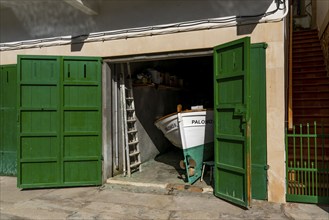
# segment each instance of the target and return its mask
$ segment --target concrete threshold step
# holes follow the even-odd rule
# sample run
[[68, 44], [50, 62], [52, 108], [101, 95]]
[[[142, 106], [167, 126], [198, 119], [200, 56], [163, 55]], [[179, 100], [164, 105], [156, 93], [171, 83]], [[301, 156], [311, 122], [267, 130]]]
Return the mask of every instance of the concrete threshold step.
[[153, 183], [134, 182], [134, 181], [117, 180], [113, 179], [109, 178], [111, 179], [107, 179], [106, 183], [111, 184], [128, 185], [132, 186], [149, 187], [163, 188], [164, 189], [166, 188], [167, 184]]
[[153, 188], [157, 188], [159, 189], [172, 191], [174, 190], [190, 192], [209, 193], [213, 193], [213, 188], [211, 187], [203, 187], [195, 186], [187, 184], [167, 183], [153, 183], [141, 182], [120, 180], [110, 179], [107, 179], [106, 184], [115, 185], [129, 186], [134, 187]]

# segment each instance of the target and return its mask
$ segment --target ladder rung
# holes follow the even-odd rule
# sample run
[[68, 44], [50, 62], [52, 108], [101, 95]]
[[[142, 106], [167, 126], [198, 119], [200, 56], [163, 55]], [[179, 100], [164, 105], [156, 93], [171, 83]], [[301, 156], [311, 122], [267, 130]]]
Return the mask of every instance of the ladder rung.
[[135, 167], [140, 165], [142, 163], [138, 161], [130, 165], [130, 167]]
[[127, 97], [126, 100], [133, 100], [135, 98], [131, 97]]
[[137, 141], [129, 142], [128, 145], [133, 145], [139, 143], [138, 140]]
[[127, 122], [136, 122], [138, 120], [134, 119], [128, 119]]
[[135, 109], [131, 108], [125, 110], [129, 111], [135, 111]]
[[135, 156], [141, 153], [139, 151], [135, 151], [129, 154], [131, 156]]
[[127, 132], [130, 134], [131, 133], [136, 133], [138, 131], [136, 130], [131, 130]]

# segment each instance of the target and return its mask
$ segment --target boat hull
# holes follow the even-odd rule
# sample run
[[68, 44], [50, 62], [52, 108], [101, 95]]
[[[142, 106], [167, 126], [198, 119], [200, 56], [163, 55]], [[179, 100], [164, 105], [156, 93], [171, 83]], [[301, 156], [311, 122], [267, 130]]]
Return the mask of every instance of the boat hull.
[[202, 163], [210, 159], [213, 155], [214, 132], [213, 129], [213, 110], [199, 110], [197, 111], [186, 111], [166, 116], [156, 121], [155, 125], [163, 132], [165, 136], [173, 145], [182, 149], [184, 157], [184, 167], [186, 170], [186, 178], [188, 183], [192, 184], [201, 177]]
[[[200, 178], [202, 174], [202, 168], [203, 162], [209, 160], [213, 155], [213, 142], [209, 142], [211, 143], [208, 143], [183, 150], [186, 175], [186, 180], [191, 184], [192, 184]], [[190, 163], [191, 160], [194, 160], [194, 163]], [[191, 173], [191, 169], [193, 169], [193, 173]]]
[[175, 146], [182, 149], [182, 145], [181, 138], [178, 121], [178, 115], [175, 113], [161, 118], [155, 122], [156, 127], [161, 130], [166, 138]]

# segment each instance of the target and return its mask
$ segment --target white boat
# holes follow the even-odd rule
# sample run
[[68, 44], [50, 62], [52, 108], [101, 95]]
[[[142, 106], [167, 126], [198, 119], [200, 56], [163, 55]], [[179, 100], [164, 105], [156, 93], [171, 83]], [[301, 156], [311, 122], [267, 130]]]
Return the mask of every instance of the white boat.
[[155, 123], [156, 127], [162, 131], [167, 139], [175, 146], [183, 150], [184, 160], [181, 167], [186, 169], [187, 179], [189, 183], [194, 183], [201, 175], [202, 163], [210, 158], [213, 154], [214, 133], [213, 126], [213, 110], [199, 109], [197, 110], [188, 110], [171, 114], [158, 119]]
[[182, 144], [180, 132], [178, 122], [178, 113], [173, 113], [169, 115], [167, 115], [159, 119], [155, 122], [156, 127], [161, 130], [166, 138], [175, 146], [182, 149]]

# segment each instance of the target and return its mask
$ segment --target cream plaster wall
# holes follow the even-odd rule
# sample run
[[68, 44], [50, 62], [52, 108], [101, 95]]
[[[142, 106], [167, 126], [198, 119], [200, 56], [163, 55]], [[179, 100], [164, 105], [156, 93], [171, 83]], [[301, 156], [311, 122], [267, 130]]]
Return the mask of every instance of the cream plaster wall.
[[[285, 116], [284, 77], [285, 74], [284, 69], [285, 62], [284, 57], [284, 22], [279, 22], [275, 23], [258, 24], [250, 34], [252, 43], [265, 42], [269, 45], [266, 51], [267, 74], [266, 78], [267, 86], [267, 145], [268, 149], [267, 153], [269, 169], [268, 172], [268, 200], [272, 202], [285, 202], [285, 158], [284, 125]], [[228, 28], [223, 28], [163, 35], [109, 41], [90, 43], [86, 43], [79, 52], [71, 52], [71, 45], [32, 49], [5, 51], [0, 52], [0, 64], [12, 64], [16, 63], [17, 54], [48, 55], [92, 56], [108, 57], [128, 55], [135, 55], [149, 53], [177, 51], [208, 48], [249, 35], [237, 35], [237, 27], [230, 27]], [[248, 27], [243, 28], [248, 29]]]

